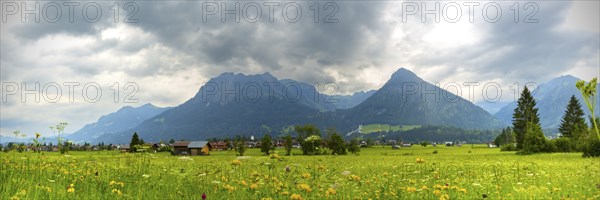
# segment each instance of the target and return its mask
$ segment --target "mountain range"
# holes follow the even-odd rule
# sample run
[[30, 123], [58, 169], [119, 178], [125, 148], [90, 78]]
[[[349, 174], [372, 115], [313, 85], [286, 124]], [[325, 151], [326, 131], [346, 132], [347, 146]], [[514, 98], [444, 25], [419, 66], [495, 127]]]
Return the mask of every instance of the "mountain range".
[[[174, 139], [196, 140], [200, 139], [232, 137], [236, 135], [253, 135], [260, 136], [265, 133], [278, 134], [289, 132], [294, 125], [311, 123], [322, 129], [334, 127], [341, 132], [351, 131], [361, 124], [420, 125], [432, 125], [454, 127], [466, 129], [494, 129], [510, 125], [516, 103], [512, 102], [502, 107], [495, 115], [491, 115], [479, 106], [425, 81], [409, 70], [401, 68], [390, 76], [390, 78], [380, 89], [358, 92], [351, 95], [329, 95], [321, 93], [312, 85], [289, 79], [278, 79], [269, 73], [251, 75], [224, 73], [211, 79], [199, 89], [195, 96], [182, 104], [172, 108], [160, 108], [149, 104], [136, 108], [127, 106], [114, 113], [101, 117], [97, 122], [87, 125], [66, 138], [75, 141], [115, 143], [127, 143], [134, 131], [146, 141], [154, 141]], [[538, 104], [542, 127], [555, 130], [559, 124], [569, 97], [574, 94], [584, 105], [574, 83], [580, 79], [570, 76], [562, 76], [540, 85], [533, 92]]]
[[278, 79], [268, 73], [251, 75], [224, 73], [211, 79], [199, 89], [195, 96], [182, 104], [165, 111], [125, 130], [106, 132], [102, 134], [94, 134], [93, 142], [118, 143], [127, 142], [133, 132], [137, 132], [139, 136], [147, 141], [153, 141], [175, 139], [183, 139], [187, 140], [230, 137], [237, 135], [261, 135], [266, 133], [277, 134], [287, 131], [295, 125], [311, 123], [321, 128], [334, 127], [343, 132], [353, 130], [360, 124], [383, 123], [398, 125], [442, 125], [475, 129], [496, 128], [505, 126], [483, 109], [464, 99], [427, 82], [408, 70], [399, 68], [381, 89], [374, 91], [359, 92], [352, 95], [328, 95], [320, 93], [312, 85], [289, 79]]

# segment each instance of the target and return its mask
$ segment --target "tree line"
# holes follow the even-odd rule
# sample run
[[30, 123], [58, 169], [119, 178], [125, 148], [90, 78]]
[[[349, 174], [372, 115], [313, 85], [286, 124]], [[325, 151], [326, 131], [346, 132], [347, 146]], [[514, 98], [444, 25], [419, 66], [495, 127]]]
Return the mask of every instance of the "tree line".
[[502, 130], [502, 133], [493, 141], [504, 151], [517, 151], [518, 154], [530, 154], [544, 152], [583, 152], [583, 157], [596, 157], [600, 156], [600, 134], [596, 125], [600, 123], [600, 119], [594, 116], [594, 112], [596, 84], [596, 77], [586, 85], [583, 81], [577, 82], [577, 88], [581, 91], [587, 106], [591, 113], [589, 120], [590, 125], [587, 124], [584, 112], [581, 104], [577, 98], [573, 95], [566, 106], [565, 114], [563, 115], [559, 129], [560, 134], [559, 138], [552, 140], [548, 140], [545, 136], [541, 128], [538, 110], [536, 107], [536, 101], [526, 86], [517, 102], [517, 106], [514, 111], [512, 127], [508, 127]]

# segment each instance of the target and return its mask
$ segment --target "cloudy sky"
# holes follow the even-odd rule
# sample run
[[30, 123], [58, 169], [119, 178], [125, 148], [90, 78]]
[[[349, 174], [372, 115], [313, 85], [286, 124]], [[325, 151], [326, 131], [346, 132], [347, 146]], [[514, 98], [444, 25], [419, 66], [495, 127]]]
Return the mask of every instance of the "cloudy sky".
[[[503, 91], [500, 103], [513, 100], [511, 85], [530, 82], [542, 83], [556, 77], [569, 74], [588, 80], [600, 74], [600, 4], [596, 1], [512, 2], [475, 2], [463, 1], [450, 5], [446, 2], [439, 2], [438, 17], [420, 11], [434, 9], [436, 2], [362, 1], [338, 1], [329, 4], [323, 1], [239, 1], [238, 15], [228, 14], [222, 19], [223, 10], [235, 9], [235, 2], [170, 1], [130, 2], [88, 1], [66, 6], [63, 2], [41, 2], [35, 14], [23, 14], [24, 10], [35, 10], [35, 2], [2, 2], [1, 45], [1, 68], [2, 94], [0, 135], [11, 135], [15, 129], [31, 136], [35, 131], [50, 136], [48, 126], [65, 121], [70, 123], [65, 132], [72, 132], [125, 105], [137, 106], [147, 103], [163, 106], [175, 106], [191, 98], [205, 81], [224, 72], [252, 74], [268, 72], [279, 78], [289, 78], [310, 83], [337, 83], [341, 94], [380, 88], [395, 70], [404, 66], [430, 82], [451, 83], [480, 82], [471, 98], [466, 87], [459, 94], [475, 103], [483, 102], [481, 86], [492, 81], [498, 83]], [[39, 103], [31, 93], [22, 99], [23, 84], [33, 91], [37, 81], [40, 85]], [[96, 98], [95, 87], [88, 87], [88, 100], [82, 95], [85, 84], [102, 88], [101, 96]], [[138, 103], [124, 101], [134, 90], [133, 100]], [[74, 90], [69, 100], [69, 85], [75, 84]], [[57, 97], [57, 84], [63, 96]], [[15, 85], [19, 91], [13, 95]], [[115, 100], [116, 87], [119, 95]]]

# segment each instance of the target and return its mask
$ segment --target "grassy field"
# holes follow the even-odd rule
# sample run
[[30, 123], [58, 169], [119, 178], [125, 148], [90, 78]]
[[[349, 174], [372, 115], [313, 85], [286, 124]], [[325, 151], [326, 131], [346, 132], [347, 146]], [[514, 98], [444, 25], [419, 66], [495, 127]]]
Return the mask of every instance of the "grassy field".
[[419, 199], [527, 199], [535, 198], [552, 199], [566, 198], [585, 199], [600, 199], [600, 159], [583, 159], [580, 153], [561, 153], [520, 156], [507, 152], [476, 146], [467, 145], [462, 147], [426, 147], [416, 146], [395, 150], [388, 147], [363, 148], [359, 155], [331, 156], [261, 156], [258, 149], [250, 149], [245, 157], [237, 157], [233, 151], [214, 152], [209, 156], [182, 157], [165, 154], [123, 154], [115, 151], [85, 152], [70, 152], [68, 156], [57, 153], [0, 153], [0, 199], [202, 199], [203, 194], [209, 199], [390, 199], [398, 198]]
[[422, 127], [419, 125], [399, 125], [379, 124], [366, 124], [368, 125], [363, 125], [361, 131], [365, 134], [376, 132], [398, 131], [402, 128], [402, 131], [406, 131]]

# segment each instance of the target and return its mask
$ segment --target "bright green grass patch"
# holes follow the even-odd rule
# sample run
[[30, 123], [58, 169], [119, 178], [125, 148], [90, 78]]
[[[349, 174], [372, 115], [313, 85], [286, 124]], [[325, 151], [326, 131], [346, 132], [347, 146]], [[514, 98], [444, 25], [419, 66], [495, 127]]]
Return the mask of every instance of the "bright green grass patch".
[[402, 131], [406, 131], [422, 127], [419, 125], [400, 125], [380, 124], [366, 124], [368, 125], [363, 125], [361, 131], [365, 134], [376, 132], [398, 131], [402, 129]]
[[[561, 153], [518, 156], [511, 152], [501, 152], [497, 149], [485, 148], [481, 145], [467, 145], [462, 147], [426, 147], [416, 146], [394, 150], [389, 147], [362, 148], [360, 155], [334, 156], [262, 156], [258, 149], [250, 149], [245, 157], [238, 157], [231, 151], [212, 152], [210, 156], [183, 157], [166, 154], [122, 154], [115, 151], [85, 152], [72, 152], [67, 156], [56, 153], [0, 153], [0, 199], [201, 199], [204, 193], [208, 199], [260, 199], [264, 198], [281, 199], [299, 198], [308, 199], [395, 199], [399, 198], [418, 199], [502, 199], [558, 199], [563, 198], [600, 199], [600, 158], [583, 159], [580, 153]], [[439, 153], [433, 154], [434, 149]]]

